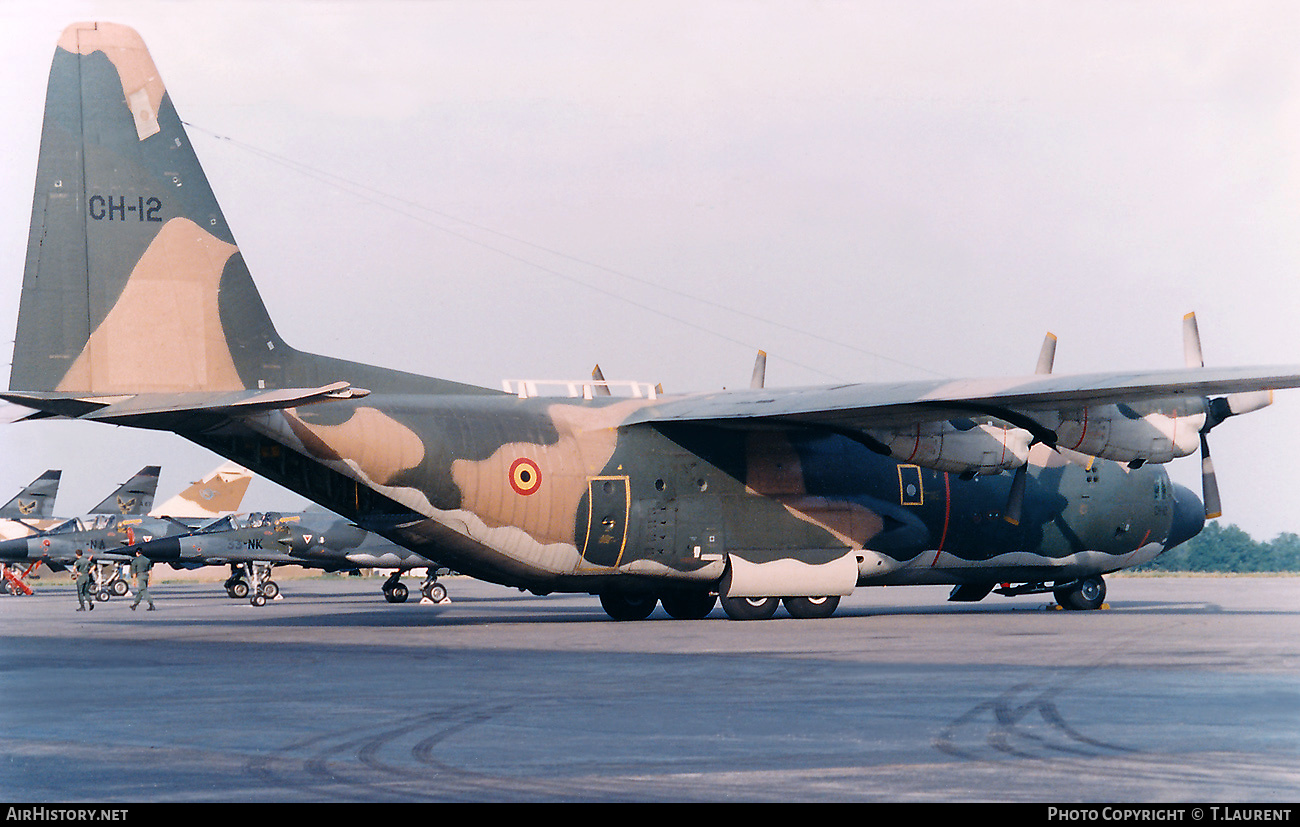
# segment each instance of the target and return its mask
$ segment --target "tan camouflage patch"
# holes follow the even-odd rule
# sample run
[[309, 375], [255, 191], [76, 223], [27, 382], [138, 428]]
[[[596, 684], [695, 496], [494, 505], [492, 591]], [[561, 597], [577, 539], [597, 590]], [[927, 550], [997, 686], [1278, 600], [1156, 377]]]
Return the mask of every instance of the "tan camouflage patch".
[[[573, 546], [578, 507], [588, 488], [588, 478], [601, 474], [615, 453], [619, 424], [634, 410], [646, 404], [645, 400], [630, 400], [606, 406], [592, 407], [557, 404], [547, 410], [560, 437], [552, 446], [523, 442], [507, 443], [483, 461], [456, 460], [452, 464], [453, 479], [461, 492], [463, 509], [478, 516], [487, 528], [516, 527], [540, 544], [561, 543]], [[520, 469], [535, 466], [538, 479], [521, 483]], [[516, 464], [522, 459], [530, 464]]]
[[73, 54], [88, 55], [98, 51], [104, 53], [117, 70], [121, 81], [125, 100], [131, 111], [139, 139], [143, 140], [159, 131], [157, 116], [165, 91], [162, 81], [142, 39], [133, 29], [116, 24], [99, 22], [72, 24], [65, 29], [57, 46]]
[[425, 450], [421, 438], [409, 428], [373, 407], [358, 407], [346, 421], [337, 425], [324, 425], [309, 423], [298, 417], [295, 408], [284, 411], [284, 418], [306, 449], [319, 459], [330, 461], [343, 461], [361, 473], [368, 481], [378, 485], [389, 486], [400, 473], [417, 467], [424, 460]]
[[881, 532], [884, 526], [883, 519], [873, 511], [859, 504], [817, 497], [796, 498], [776, 497], [794, 516], [828, 530], [846, 546], [857, 549], [863, 548], [867, 542]]
[[59, 384], [59, 391], [106, 393], [236, 390], [244, 388], [233, 363], [219, 317], [218, 296], [220, 279], [226, 263], [238, 248], [212, 236], [189, 219], [177, 218], [164, 224], [133, 270], [118, 301], [90, 337], [88, 343]]
[[746, 484], [753, 490], [766, 496], [789, 495], [802, 495], [806, 492], [801, 461], [784, 433], [755, 431], [746, 435]]
[[252, 478], [252, 472], [234, 463], [226, 463], [155, 509], [152, 514], [180, 518], [211, 518], [238, 510]]
[[801, 461], [785, 433], [756, 431], [747, 434], [746, 485], [750, 490], [778, 501], [795, 517], [829, 531], [844, 545], [859, 548], [883, 529], [883, 520], [871, 510], [857, 504], [818, 497], [807, 497]]

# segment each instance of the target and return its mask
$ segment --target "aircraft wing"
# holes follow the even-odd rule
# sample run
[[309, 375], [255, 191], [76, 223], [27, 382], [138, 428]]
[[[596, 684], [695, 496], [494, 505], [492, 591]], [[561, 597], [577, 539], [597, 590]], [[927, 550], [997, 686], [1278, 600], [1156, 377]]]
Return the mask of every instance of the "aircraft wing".
[[1113, 404], [1130, 404], [1180, 397], [1199, 397], [1274, 390], [1300, 386], [1300, 365], [1261, 368], [1187, 368], [1153, 372], [1039, 375], [1014, 378], [841, 385], [786, 389], [749, 389], [688, 396], [644, 408], [626, 423], [686, 423], [743, 426], [756, 423], [799, 424], [841, 431], [908, 427], [955, 417], [990, 415], [1026, 428], [1040, 438], [1048, 436], [1035, 418], [1040, 414]]

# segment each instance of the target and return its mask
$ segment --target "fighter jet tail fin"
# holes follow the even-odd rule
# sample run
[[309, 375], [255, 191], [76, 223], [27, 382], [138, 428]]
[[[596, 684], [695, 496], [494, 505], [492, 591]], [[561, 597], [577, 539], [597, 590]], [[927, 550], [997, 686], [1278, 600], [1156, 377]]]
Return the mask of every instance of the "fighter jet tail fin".
[[[59, 40], [50, 74], [10, 385], [11, 390], [71, 393], [98, 396], [315, 388], [342, 382], [382, 391], [439, 393], [491, 391], [301, 352], [287, 345], [278, 335], [163, 82], [140, 36], [127, 26], [79, 22], [68, 27]], [[312, 290], [310, 275], [302, 280], [304, 290]]]
[[161, 466], [146, 466], [108, 497], [88, 512], [92, 514], [131, 515], [147, 515], [153, 506]]
[[31, 483], [6, 504], [0, 507], [0, 517], [12, 519], [30, 519], [48, 518], [53, 515], [53, 506], [56, 498], [61, 477], [61, 470], [50, 469]]
[[238, 510], [252, 478], [252, 472], [231, 461], [222, 465], [154, 510], [154, 514], [173, 518], [210, 519]]

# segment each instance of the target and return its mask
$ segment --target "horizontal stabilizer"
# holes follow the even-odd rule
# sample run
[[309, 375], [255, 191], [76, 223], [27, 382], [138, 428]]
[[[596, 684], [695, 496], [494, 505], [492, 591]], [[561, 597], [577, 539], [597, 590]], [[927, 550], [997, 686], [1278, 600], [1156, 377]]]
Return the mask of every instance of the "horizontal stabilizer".
[[346, 382], [338, 382], [321, 387], [209, 392], [147, 393], [131, 395], [100, 396], [54, 392], [0, 392], [0, 398], [60, 416], [141, 427], [167, 427], [169, 422], [186, 415], [201, 414], [226, 418], [233, 418], [324, 401], [360, 398], [368, 395], [369, 391], [352, 387]]

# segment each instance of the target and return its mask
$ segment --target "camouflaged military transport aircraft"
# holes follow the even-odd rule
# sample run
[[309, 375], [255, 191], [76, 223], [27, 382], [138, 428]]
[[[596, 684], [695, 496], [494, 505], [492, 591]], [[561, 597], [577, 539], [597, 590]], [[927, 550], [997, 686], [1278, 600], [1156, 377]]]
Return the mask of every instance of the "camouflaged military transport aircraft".
[[[761, 388], [683, 396], [614, 396], [584, 385], [576, 399], [534, 397], [526, 382], [512, 394], [300, 352], [278, 336], [153, 62], [137, 33], [120, 25], [87, 23], [68, 26], [58, 43], [49, 84], [10, 389], [0, 397], [50, 415], [176, 432], [460, 573], [541, 593], [593, 592], [614, 619], [646, 618], [659, 601], [673, 618], [703, 618], [719, 601], [732, 619], [770, 618], [781, 602], [796, 617], [826, 616], [856, 587], [883, 584], [952, 584], [955, 599], [979, 599], [1001, 583], [1003, 593], [1053, 592], [1065, 607], [1099, 606], [1105, 574], [1144, 562], [1197, 533], [1206, 515], [1195, 494], [1172, 484], [1159, 464], [1196, 452], [1208, 431], [1227, 416], [1269, 403], [1273, 389], [1300, 385], [1300, 367], [1205, 370], [1189, 337], [1188, 368], [1160, 372], [843, 385], [779, 390]], [[1218, 501], [1206, 453], [1205, 499]]]

